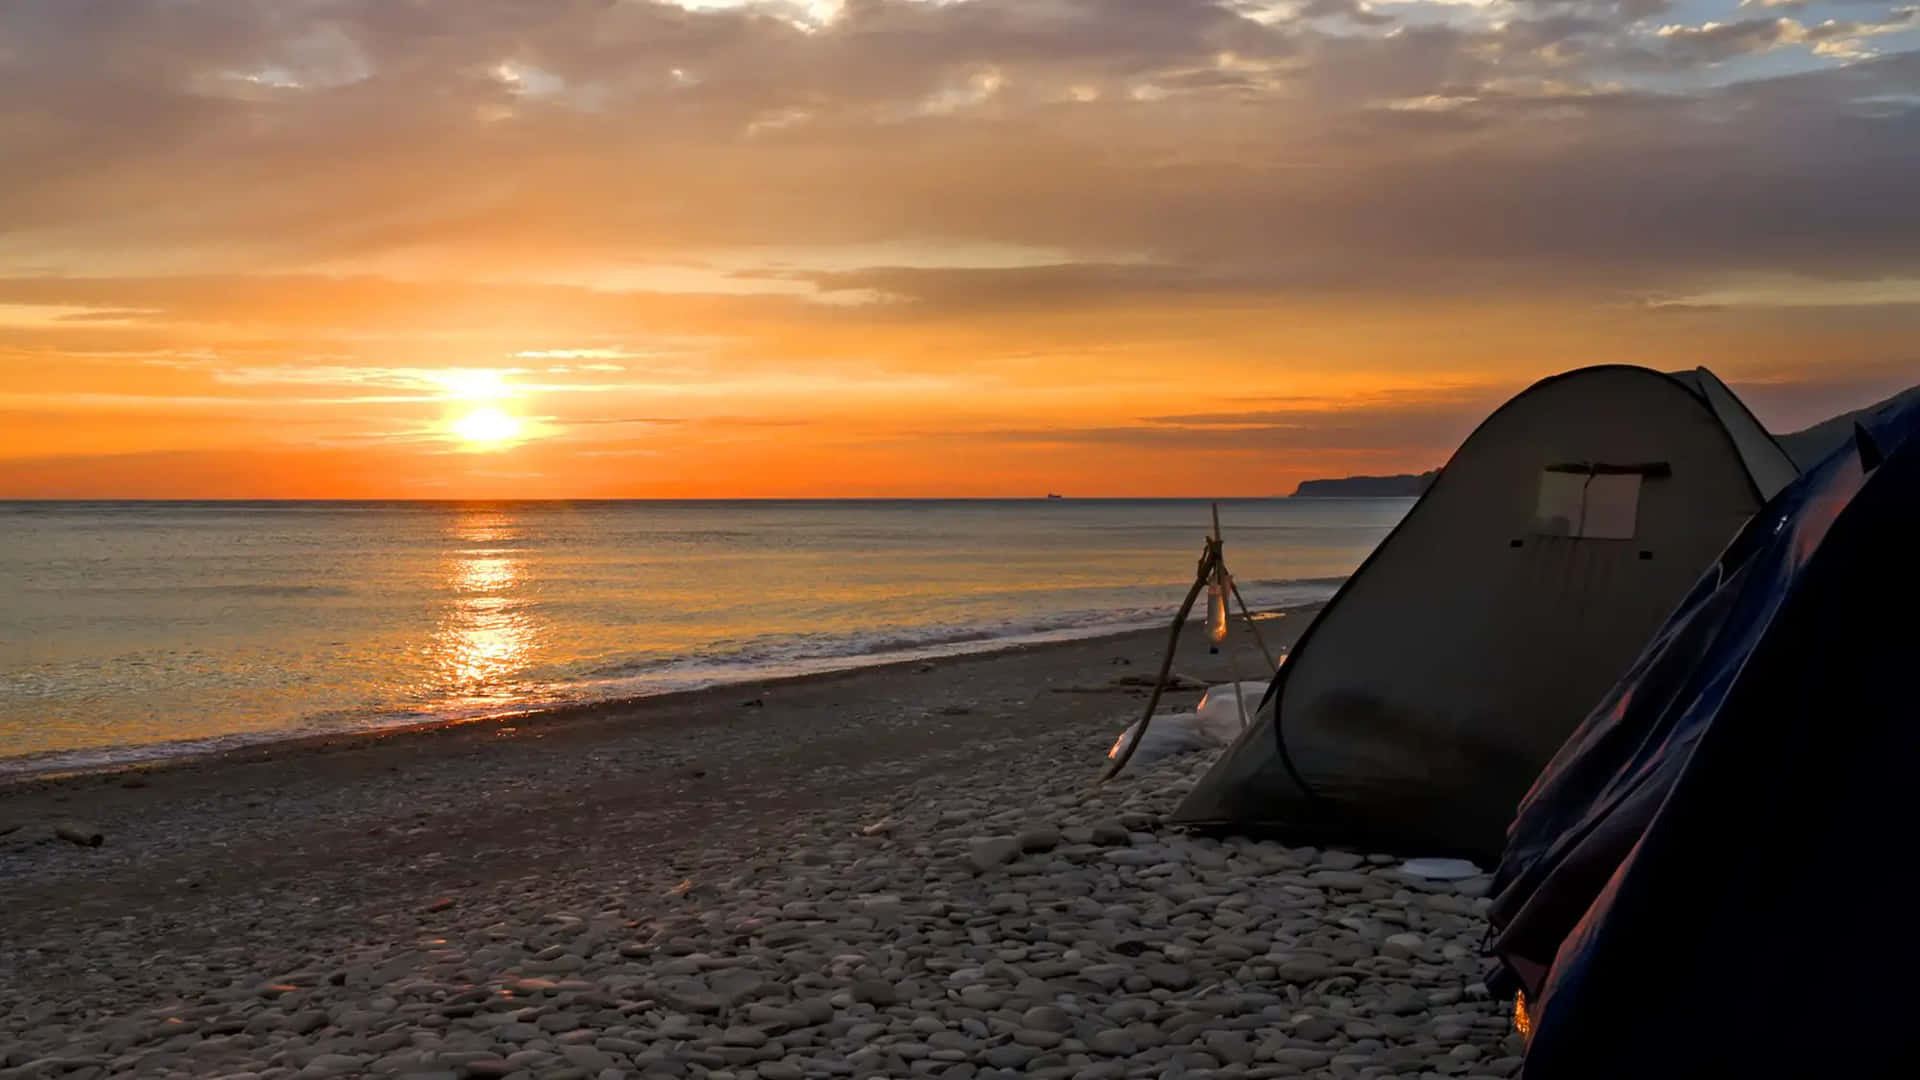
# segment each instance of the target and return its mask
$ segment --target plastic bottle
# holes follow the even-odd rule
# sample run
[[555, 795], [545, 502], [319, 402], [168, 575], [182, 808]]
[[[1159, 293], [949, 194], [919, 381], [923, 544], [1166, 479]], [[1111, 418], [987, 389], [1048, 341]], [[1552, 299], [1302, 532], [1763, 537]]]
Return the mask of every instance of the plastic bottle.
[[1224, 569], [1216, 572], [1208, 587], [1208, 609], [1207, 630], [1210, 641], [1216, 645], [1224, 642], [1228, 632], [1228, 610], [1229, 580]]

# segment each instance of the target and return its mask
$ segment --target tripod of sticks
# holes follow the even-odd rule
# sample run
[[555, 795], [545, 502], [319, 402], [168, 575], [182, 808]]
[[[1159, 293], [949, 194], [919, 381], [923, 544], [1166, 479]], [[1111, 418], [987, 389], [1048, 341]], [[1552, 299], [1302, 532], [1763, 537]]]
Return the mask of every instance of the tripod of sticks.
[[[1276, 659], [1265, 643], [1257, 624], [1226, 567], [1217, 502], [1212, 508], [1212, 529], [1198, 561], [1195, 579], [1171, 624], [1168, 642], [1146, 709], [1134, 735], [1111, 760], [1096, 783], [1107, 782], [1124, 768], [1143, 739], [1166, 687], [1181, 633], [1202, 590], [1213, 585], [1224, 607], [1230, 596], [1266, 661], [1269, 675], [1278, 668]], [[1251, 722], [1244, 698], [1239, 692], [1238, 676], [1228, 651], [1229, 672], [1235, 683], [1235, 695], [1244, 728]]]

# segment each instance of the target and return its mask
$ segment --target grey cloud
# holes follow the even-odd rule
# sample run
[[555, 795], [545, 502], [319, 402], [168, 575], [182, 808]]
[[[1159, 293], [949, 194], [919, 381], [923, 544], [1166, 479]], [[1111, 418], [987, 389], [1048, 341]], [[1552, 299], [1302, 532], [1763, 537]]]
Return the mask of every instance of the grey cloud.
[[[1423, 468], [1439, 466], [1488, 414], [1524, 386], [1519, 383], [1421, 395], [1411, 392], [1332, 408], [1315, 405], [1145, 417], [1138, 424], [1081, 428], [1014, 428], [942, 433], [938, 436], [959, 442], [1005, 445], [1084, 445], [1192, 451], [1309, 451], [1337, 458], [1343, 453], [1378, 456]], [[1905, 361], [1828, 377], [1806, 373], [1764, 382], [1745, 381], [1733, 387], [1772, 431], [1790, 431], [1908, 389], [1915, 379], [1915, 357]]]
[[[571, 332], [628, 332], [651, 322], [699, 324], [720, 313], [736, 320], [807, 317], [811, 305], [801, 298], [782, 296], [726, 296], [624, 292], [569, 286], [398, 280], [385, 277], [253, 274], [137, 277], [0, 277], [0, 303], [109, 309], [123, 316], [138, 316], [136, 327], [191, 323], [244, 327], [358, 330], [496, 329], [506, 333], [529, 327], [566, 327]], [[75, 330], [101, 334], [108, 341], [116, 330], [85, 319], [73, 322]], [[546, 328], [528, 347], [544, 345], [555, 331]], [[503, 338], [503, 352], [521, 347], [510, 338]]]
[[1920, 348], [1914, 348], [1899, 356], [1853, 371], [1831, 375], [1796, 373], [1764, 381], [1739, 382], [1732, 387], [1770, 430], [1789, 433], [1843, 412], [1866, 406], [1906, 390], [1920, 382]]
[[1360, 0], [1310, 0], [1298, 10], [1298, 15], [1303, 18], [1332, 17], [1344, 18], [1360, 25], [1381, 26], [1394, 22], [1393, 16], [1374, 12], [1363, 7]]
[[1393, 456], [1410, 460], [1441, 459], [1468, 434], [1483, 413], [1463, 406], [1450, 411], [1437, 410], [1417, 426], [1408, 426], [1401, 414], [1372, 415], [1360, 412], [1306, 419], [1299, 423], [1256, 423], [1238, 426], [1145, 424], [1083, 428], [1043, 428], [997, 429], [939, 435], [957, 442], [1018, 446], [1049, 445], [1109, 446], [1142, 449], [1251, 452], [1312, 451], [1318, 457], [1335, 457], [1344, 452]]
[[[1920, 264], [1920, 221], [1906, 209], [1920, 178], [1920, 56], [1908, 53], [1782, 79], [1668, 94], [1604, 86], [1621, 63], [1669, 73], [1778, 44], [1782, 22], [1757, 18], [1634, 47], [1620, 28], [1658, 12], [1654, 3], [1539, 3], [1498, 29], [1431, 27], [1335, 34], [1298, 21], [1266, 26], [1209, 0], [982, 0], [953, 5], [857, 0], [836, 24], [811, 35], [766, 14], [685, 11], [672, 5], [346, 0], [182, 4], [20, 0], [8, 8], [0, 76], [0, 231], [23, 260], [69, 266], [85, 252], [163, 261], [208, 248], [251, 273], [432, 245], [510, 264], [573, 256], [622, 257], [730, 244], [880, 242], [906, 237], [984, 240], [1149, 255], [1159, 269], [1116, 267], [940, 278], [876, 271], [894, 290], [1017, 304], [1016, 284], [1055, 294], [1313, 289], [1318, 281], [1469, 277], [1504, 262], [1536, 280], [1631, 280], [1756, 267], [1867, 272]], [[559, 94], [519, 93], [493, 69], [504, 60], [560, 79]], [[976, 104], [926, 116], [928, 100], [972, 86], [993, 69], [1001, 81]], [[275, 66], [311, 83], [300, 90], [237, 80]], [[652, 301], [541, 295], [554, 304], [646, 308]], [[791, 314], [801, 301], [728, 299]], [[1099, 100], [1075, 104], [1061, 96], [1084, 84]], [[141, 308], [136, 289], [101, 306]]]
[[1608, 298], [1627, 303], [1639, 295], [1601, 276], [1576, 272], [1548, 286], [1539, 281], [1542, 266], [1530, 261], [1440, 262], [1419, 256], [1385, 265], [1373, 258], [1330, 256], [1294, 259], [1277, 252], [1272, 258], [1206, 262], [1080, 263], [1000, 268], [937, 269], [881, 266], [848, 271], [749, 271], [737, 276], [805, 281], [826, 293], [870, 293], [886, 298], [863, 313], [876, 320], [923, 305], [948, 313], [1120, 306], [1149, 298], [1160, 305], [1185, 299], [1201, 302], [1286, 296], [1295, 298], [1379, 291], [1406, 297], [1468, 297], [1529, 286], [1536, 297], [1559, 288], [1591, 300]]
[[1715, 64], [1740, 56], [1765, 52], [1785, 45], [1835, 42], [1889, 32], [1914, 24], [1920, 9], [1910, 7], [1891, 10], [1884, 20], [1872, 21], [1832, 19], [1810, 24], [1788, 17], [1764, 17], [1694, 26], [1672, 25], [1659, 29], [1662, 46], [1658, 53], [1662, 61], [1678, 65]]
[[1516, 7], [1538, 19], [1561, 19], [1570, 18], [1622, 27], [1668, 12], [1673, 8], [1673, 0], [1517, 0]]
[[1311, 399], [1269, 399], [1256, 408], [1144, 417], [1134, 424], [1087, 427], [1002, 428], [916, 434], [959, 442], [1004, 445], [1084, 445], [1192, 451], [1266, 452], [1300, 450], [1335, 459], [1343, 454], [1428, 462], [1422, 468], [1439, 464], [1484, 416], [1520, 385], [1403, 392], [1354, 401], [1329, 402]]

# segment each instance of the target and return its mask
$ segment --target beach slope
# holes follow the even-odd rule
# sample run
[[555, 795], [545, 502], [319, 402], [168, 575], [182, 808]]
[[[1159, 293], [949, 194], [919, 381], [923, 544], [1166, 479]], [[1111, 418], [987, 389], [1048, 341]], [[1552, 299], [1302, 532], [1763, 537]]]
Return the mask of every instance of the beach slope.
[[[1102, 753], [1138, 709], [1162, 636], [1142, 633], [449, 728], [276, 746], [155, 769], [12, 784], [1, 793], [0, 886], [0, 1018], [4, 1075], [691, 1077], [1002, 1076], [1510, 1075], [1520, 1065], [1504, 1021], [1478, 984], [1479, 879], [1457, 885], [1403, 880], [1386, 857], [1187, 837], [1156, 825], [1207, 762], [1190, 755], [1088, 792]], [[47, 839], [61, 817], [98, 822], [106, 841], [95, 849]], [[1177, 667], [1210, 682], [1231, 674], [1193, 634]], [[1265, 624], [1283, 640], [1305, 619], [1297, 614]]]

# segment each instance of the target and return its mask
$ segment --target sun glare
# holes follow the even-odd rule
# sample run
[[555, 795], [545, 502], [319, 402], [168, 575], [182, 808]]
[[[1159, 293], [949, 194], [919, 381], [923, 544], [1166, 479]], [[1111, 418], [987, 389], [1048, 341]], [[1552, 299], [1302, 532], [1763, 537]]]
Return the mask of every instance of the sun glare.
[[470, 446], [488, 448], [502, 446], [515, 440], [522, 433], [522, 425], [520, 420], [496, 408], [487, 407], [472, 410], [454, 421], [451, 426], [454, 433]]
[[475, 401], [484, 400], [496, 400], [513, 396], [511, 388], [501, 373], [489, 370], [458, 369], [439, 374], [434, 377], [450, 399]]

